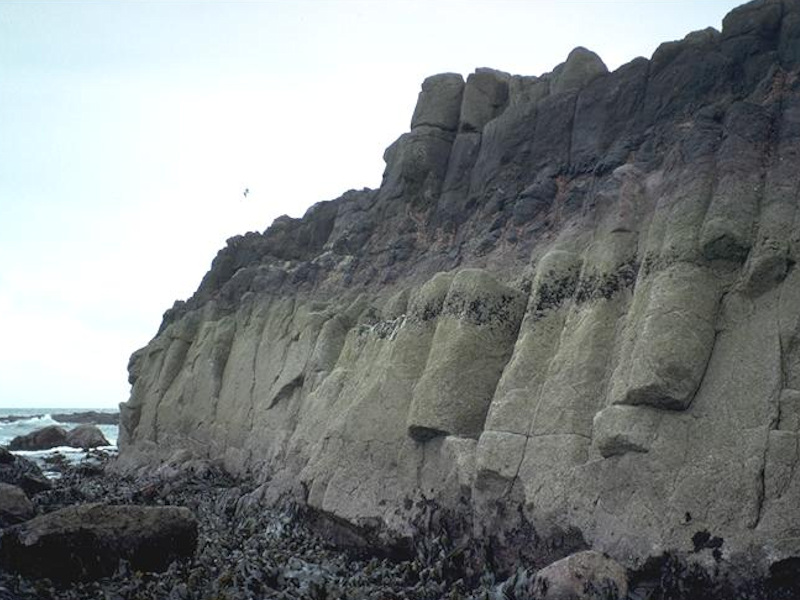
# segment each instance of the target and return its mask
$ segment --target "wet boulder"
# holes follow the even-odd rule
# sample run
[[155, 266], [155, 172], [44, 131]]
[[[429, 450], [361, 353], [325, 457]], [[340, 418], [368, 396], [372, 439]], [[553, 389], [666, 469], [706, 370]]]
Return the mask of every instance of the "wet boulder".
[[50, 489], [51, 485], [42, 473], [38, 466], [33, 462], [22, 457], [16, 456], [4, 448], [0, 447], [0, 483], [8, 484], [20, 487], [26, 494], [30, 496], [42, 491]]
[[18, 486], [2, 483], [0, 483], [0, 528], [20, 523], [30, 518], [36, 513], [33, 505], [23, 490]]
[[191, 556], [195, 550], [197, 539], [197, 522], [192, 512], [185, 507], [153, 507], [122, 505], [85, 504], [72, 506], [33, 519], [5, 530], [0, 541], [0, 568], [36, 578], [49, 578], [56, 581], [92, 580], [113, 574], [122, 559], [129, 561], [132, 569], [139, 571], [164, 571], [174, 560]]
[[97, 426], [90, 424], [82, 424], [67, 432], [66, 445], [77, 448], [87, 449], [111, 445], [101, 431]]
[[22, 436], [15, 437], [9, 444], [8, 449], [14, 451], [30, 451], [45, 450], [56, 447], [67, 445], [67, 431], [63, 428], [59, 426], [47, 426]]

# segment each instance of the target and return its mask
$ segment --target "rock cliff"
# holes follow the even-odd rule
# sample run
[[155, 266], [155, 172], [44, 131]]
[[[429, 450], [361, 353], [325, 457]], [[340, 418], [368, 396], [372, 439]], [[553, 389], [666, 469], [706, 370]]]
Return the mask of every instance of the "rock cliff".
[[728, 14], [721, 33], [711, 28], [660, 46], [650, 60], [639, 58], [610, 73], [596, 54], [579, 47], [551, 73], [535, 78], [480, 68], [467, 78], [447, 73], [425, 79], [409, 130], [386, 150], [382, 187], [347, 192], [339, 199], [314, 205], [302, 219], [279, 218], [267, 231], [229, 239], [192, 297], [168, 310], [156, 338], [130, 358], [131, 398], [121, 406], [121, 460], [131, 466], [167, 456], [178, 448], [223, 460], [228, 470], [261, 478], [265, 501], [290, 493], [326, 515], [392, 536], [405, 536], [431, 503], [462, 520], [472, 536], [493, 546], [496, 560], [535, 560], [568, 547], [594, 547], [631, 567], [665, 551], [691, 553], [706, 561], [753, 559], [768, 565], [800, 554], [800, 272], [795, 267], [800, 249], [800, 1], [757, 0]]

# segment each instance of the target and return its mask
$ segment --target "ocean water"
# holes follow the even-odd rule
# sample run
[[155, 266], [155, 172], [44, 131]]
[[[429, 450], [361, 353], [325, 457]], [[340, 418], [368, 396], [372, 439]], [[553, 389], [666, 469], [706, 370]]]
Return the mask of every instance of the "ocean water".
[[[86, 412], [90, 410], [113, 413], [117, 410], [111, 409], [53, 408], [0, 408], [0, 446], [6, 446], [13, 438], [50, 425], [58, 425], [67, 430], [77, 427], [78, 423], [66, 423], [55, 421], [50, 415], [55, 414], [62, 414]], [[86, 452], [80, 449], [68, 447], [59, 447], [48, 450], [40, 451], [15, 451], [14, 454], [31, 458], [44, 469], [46, 475], [55, 476], [55, 474], [47, 471], [44, 459], [48, 456], [57, 452], [61, 454], [71, 462], [78, 462], [85, 457]], [[113, 452], [117, 450], [118, 429], [117, 425], [97, 425], [111, 445], [99, 449]], [[2, 417], [23, 416], [28, 418], [11, 422], [4, 422]]]

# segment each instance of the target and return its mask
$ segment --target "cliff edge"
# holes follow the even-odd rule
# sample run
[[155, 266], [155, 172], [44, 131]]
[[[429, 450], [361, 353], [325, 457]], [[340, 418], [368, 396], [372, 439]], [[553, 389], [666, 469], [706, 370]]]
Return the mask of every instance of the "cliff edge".
[[223, 460], [229, 471], [259, 477], [265, 502], [289, 493], [325, 515], [391, 537], [408, 536], [432, 504], [494, 550], [495, 561], [543, 561], [569, 547], [593, 547], [632, 567], [667, 551], [694, 555], [710, 564], [747, 558], [766, 566], [800, 555], [800, 277], [796, 264], [800, 250], [800, 1], [756, 0], [728, 14], [721, 33], [710, 28], [660, 46], [650, 60], [639, 58], [610, 73], [597, 55], [580, 47], [549, 74], [530, 78], [482, 68], [467, 77], [443, 73], [424, 80], [409, 130], [386, 150], [384, 179], [378, 190], [349, 191], [339, 199], [314, 205], [302, 219], [279, 218], [267, 231], [231, 238], [192, 297], [168, 310], [157, 336], [130, 359], [131, 398], [121, 406], [121, 462], [131, 467], [166, 458], [177, 449]]

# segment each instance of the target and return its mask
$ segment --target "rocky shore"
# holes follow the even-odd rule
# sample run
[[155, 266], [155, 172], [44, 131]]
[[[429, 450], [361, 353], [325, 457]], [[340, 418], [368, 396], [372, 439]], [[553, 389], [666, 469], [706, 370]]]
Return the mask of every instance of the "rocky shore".
[[[442, 600], [602, 599], [659, 600], [731, 598], [761, 600], [797, 598], [800, 591], [793, 564], [763, 580], [736, 580], [728, 575], [713, 578], [705, 571], [671, 555], [630, 572], [595, 551], [583, 551], [538, 570], [521, 565], [513, 571], [498, 571], [490, 549], [459, 538], [457, 525], [432, 504], [418, 534], [404, 546], [377, 544], [362, 532], [330, 520], [325, 516], [288, 502], [269, 508], [258, 501], [263, 489], [251, 481], [235, 480], [211, 462], [192, 460], [159, 468], [145, 477], [120, 476], [106, 466], [115, 460], [103, 452], [89, 452], [81, 463], [56, 465], [62, 476], [44, 485], [28, 486], [35, 519], [104, 506], [107, 513], [122, 508], [141, 511], [168, 507], [196, 518], [196, 547], [186, 555], [151, 570], [123, 557], [102, 577], [75, 570], [61, 578], [49, 578], [5, 564], [0, 570], [0, 600], [166, 599], [171, 600], [261, 599]], [[16, 532], [32, 523], [30, 513], [25, 524], [7, 526], [0, 537], [0, 562]], [[36, 478], [30, 463], [17, 457], [16, 472]], [[105, 523], [102, 509], [91, 526], [106, 529], [114, 524]], [[699, 549], [713, 545], [710, 540], [698, 540]]]
[[[114, 412], [85, 411], [74, 413], [54, 413], [49, 416], [54, 420], [60, 423], [75, 424], [114, 425], [119, 425], [119, 412]], [[0, 416], [0, 423], [7, 423], [45, 417], [44, 413], [30, 415], [14, 415]]]

